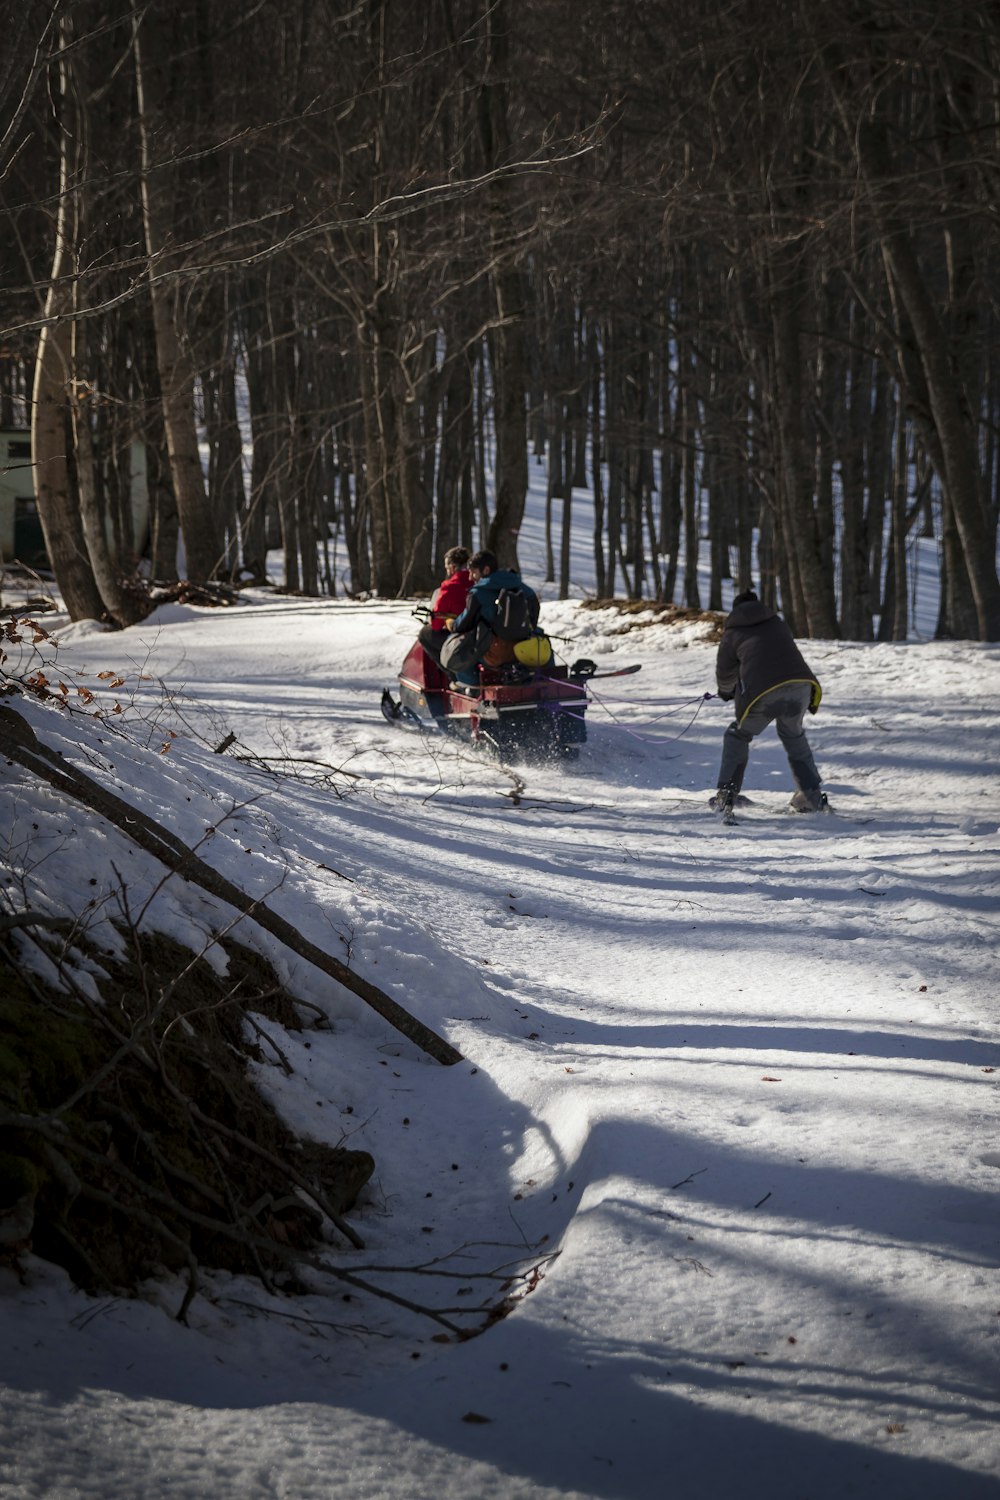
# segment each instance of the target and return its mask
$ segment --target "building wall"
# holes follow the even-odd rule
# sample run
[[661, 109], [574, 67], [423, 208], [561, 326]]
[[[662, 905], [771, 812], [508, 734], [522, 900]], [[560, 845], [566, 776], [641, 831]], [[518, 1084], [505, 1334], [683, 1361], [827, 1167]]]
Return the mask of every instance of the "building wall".
[[[0, 560], [7, 562], [17, 559], [32, 568], [46, 567], [45, 544], [35, 500], [29, 429], [0, 429]], [[131, 446], [131, 494], [133, 521], [137, 549], [140, 553], [145, 549], [149, 533], [149, 509], [145, 446], [134, 440]]]
[[11, 560], [21, 551], [27, 554], [21, 560], [33, 567], [40, 560], [38, 553], [45, 550], [35, 504], [31, 455], [30, 432], [17, 429], [2, 429], [0, 433], [0, 556], [5, 561]]

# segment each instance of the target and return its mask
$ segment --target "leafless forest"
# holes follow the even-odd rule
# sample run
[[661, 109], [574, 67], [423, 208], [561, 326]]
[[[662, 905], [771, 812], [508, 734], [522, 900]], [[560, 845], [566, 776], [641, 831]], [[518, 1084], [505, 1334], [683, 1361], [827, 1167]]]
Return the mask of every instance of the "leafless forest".
[[[480, 540], [515, 564], [530, 463], [544, 456], [549, 498], [549, 577], [567, 591], [570, 527], [592, 530], [598, 592], [719, 608], [723, 578], [753, 579], [803, 636], [894, 639], [906, 636], [908, 538], [935, 537], [943, 576], [939, 635], [1000, 640], [996, 534], [1000, 496], [1000, 14], [992, 0], [720, 0], [0, 0], [0, 427], [31, 426], [36, 497], [52, 567], [73, 617], [140, 618], [153, 582], [175, 579], [179, 533], [192, 582], [262, 580], [267, 548], [283, 547], [287, 589], [333, 592], [332, 541], [349, 557], [352, 590], [396, 597], [432, 587], [447, 545]], [[127, 497], [129, 450], [145, 444], [152, 516], [147, 558], [140, 563]], [[699, 598], [698, 542], [710, 539], [710, 595]]]

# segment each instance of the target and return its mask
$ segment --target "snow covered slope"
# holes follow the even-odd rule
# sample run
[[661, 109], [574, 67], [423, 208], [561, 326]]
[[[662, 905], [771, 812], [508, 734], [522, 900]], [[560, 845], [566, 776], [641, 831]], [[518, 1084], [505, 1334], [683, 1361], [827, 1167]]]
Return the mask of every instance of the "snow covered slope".
[[[344, 1267], [381, 1267], [384, 1285], [465, 1318], [516, 1268], [511, 1311], [477, 1339], [438, 1342], [436, 1325], [383, 1302], [269, 1299], [256, 1285], [216, 1276], [184, 1329], [170, 1319], [180, 1288], [150, 1284], [147, 1302], [85, 1298], [49, 1267], [29, 1258], [25, 1285], [0, 1271], [0, 1492], [6, 1500], [181, 1497], [410, 1500], [574, 1496], [613, 1500], [983, 1496], [999, 1495], [1000, 1046], [997, 1039], [997, 919], [1000, 908], [1000, 650], [981, 645], [807, 643], [826, 695], [809, 731], [835, 817], [788, 817], [788, 769], [773, 733], [754, 744], [745, 788], [753, 803], [730, 829], [706, 811], [728, 713], [712, 699], [714, 650], [699, 625], [629, 629], [613, 613], [548, 602], [542, 618], [567, 656], [643, 665], [637, 677], [596, 681], [588, 744], [575, 764], [509, 772], [466, 746], [389, 727], [377, 709], [417, 625], [404, 604], [293, 600], [262, 593], [230, 612], [177, 608], [117, 636], [83, 625], [60, 630], [59, 674], [124, 713], [100, 720], [29, 707], [38, 735], [186, 838], [206, 859], [450, 1039], [466, 1060], [443, 1069], [308, 964], [246, 926], [296, 992], [326, 1010], [335, 1029], [281, 1038], [295, 1073], [262, 1067], [263, 1081], [297, 1129], [371, 1150], [379, 1166], [355, 1222], [366, 1248], [335, 1250]], [[108, 894], [113, 859], [156, 924], [198, 946], [228, 913], [10, 767], [0, 780], [11, 887], [55, 912]]]

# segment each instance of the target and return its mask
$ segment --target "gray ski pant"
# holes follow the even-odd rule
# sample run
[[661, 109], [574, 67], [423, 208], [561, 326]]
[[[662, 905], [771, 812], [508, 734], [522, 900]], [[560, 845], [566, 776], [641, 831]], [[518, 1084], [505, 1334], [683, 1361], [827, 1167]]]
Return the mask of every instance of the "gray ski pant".
[[719, 787], [731, 784], [739, 792], [748, 760], [751, 741], [773, 721], [787, 756], [796, 787], [805, 792], [816, 790], [821, 781], [803, 726], [803, 718], [810, 702], [811, 686], [807, 683], [780, 686], [759, 697], [741, 723], [734, 721], [725, 731], [718, 783]]

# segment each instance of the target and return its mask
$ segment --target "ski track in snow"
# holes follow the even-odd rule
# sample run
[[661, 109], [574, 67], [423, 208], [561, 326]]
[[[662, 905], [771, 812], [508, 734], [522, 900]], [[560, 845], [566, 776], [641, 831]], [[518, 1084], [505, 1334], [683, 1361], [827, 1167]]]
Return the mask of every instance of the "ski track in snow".
[[[406, 606], [274, 600], [228, 612], [176, 607], [116, 638], [79, 625], [63, 631], [59, 662], [111, 701], [93, 673], [120, 668], [143, 745], [33, 707], [38, 733], [168, 825], [218, 868], [375, 981], [462, 1049], [466, 1062], [441, 1070], [308, 966], [257, 933], [292, 988], [330, 1013], [335, 1031], [281, 1037], [295, 1075], [262, 1066], [259, 1075], [295, 1128], [372, 1150], [379, 1168], [356, 1221], [367, 1249], [337, 1251], [341, 1264], [406, 1264], [459, 1250], [470, 1274], [558, 1250], [534, 1290], [486, 1335], [455, 1347], [432, 1342], [433, 1327], [387, 1307], [320, 1297], [282, 1307], [252, 1285], [216, 1276], [183, 1330], [169, 1319], [180, 1288], [150, 1283], [146, 1302], [83, 1298], [56, 1271], [32, 1261], [25, 1288], [0, 1270], [3, 1500], [181, 1496], [397, 1497], [687, 1497], [998, 1496], [997, 1378], [1000, 1329], [996, 942], [1000, 884], [996, 751], [1000, 726], [1000, 651], [961, 642], [903, 646], [808, 643], [825, 699], [809, 730], [835, 815], [789, 817], [787, 765], [773, 731], [754, 744], [738, 824], [724, 828], [708, 810], [727, 709], [709, 701], [714, 650], [693, 627], [612, 633], [614, 616], [549, 602], [542, 621], [604, 667], [642, 661], [637, 677], [595, 682], [589, 741], [575, 764], [519, 769], [522, 795], [500, 765], [445, 737], [392, 729], [377, 710], [414, 630]], [[2, 783], [11, 863], [53, 910], [116, 859], [138, 903], [160, 874], [116, 833], [95, 852], [84, 813], [14, 777]], [[217, 903], [171, 881], [153, 901], [153, 919], [188, 941], [218, 920]], [[351, 772], [311, 786], [207, 750], [233, 730], [241, 752]], [[432, 1300], [426, 1276], [394, 1277], [394, 1290]]]

